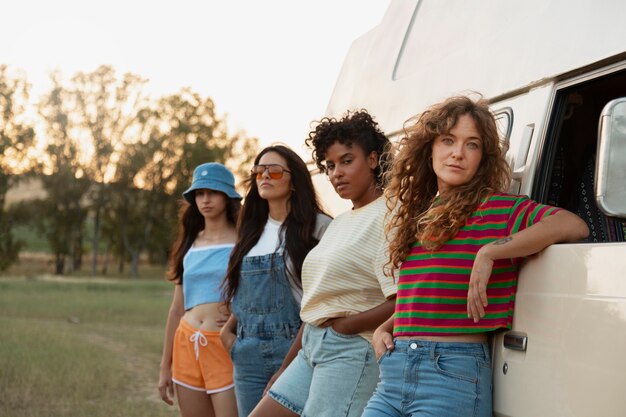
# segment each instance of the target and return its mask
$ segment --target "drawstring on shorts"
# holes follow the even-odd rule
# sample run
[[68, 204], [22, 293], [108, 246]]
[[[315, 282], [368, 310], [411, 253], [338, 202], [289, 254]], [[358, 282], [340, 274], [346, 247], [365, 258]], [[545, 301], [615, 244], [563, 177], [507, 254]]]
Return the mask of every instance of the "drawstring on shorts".
[[206, 347], [208, 343], [207, 339], [201, 331], [197, 331], [189, 338], [190, 342], [194, 343], [194, 350], [197, 361], [199, 358], [199, 344], [204, 347]]

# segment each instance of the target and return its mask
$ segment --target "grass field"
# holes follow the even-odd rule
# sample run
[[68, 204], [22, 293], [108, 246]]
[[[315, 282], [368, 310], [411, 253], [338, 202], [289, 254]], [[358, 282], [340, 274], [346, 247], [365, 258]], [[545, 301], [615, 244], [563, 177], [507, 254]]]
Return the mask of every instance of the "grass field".
[[156, 389], [165, 321], [172, 293], [172, 285], [162, 279], [131, 279], [59, 278], [40, 276], [40, 278], [0, 278], [0, 416], [5, 417], [101, 417], [177, 416], [177, 407], [169, 407], [159, 399]]

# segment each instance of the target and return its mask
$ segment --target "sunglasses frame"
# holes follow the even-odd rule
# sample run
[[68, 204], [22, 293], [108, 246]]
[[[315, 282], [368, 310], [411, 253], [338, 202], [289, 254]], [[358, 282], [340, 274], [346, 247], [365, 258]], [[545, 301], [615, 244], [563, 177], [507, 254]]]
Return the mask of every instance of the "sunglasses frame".
[[[267, 171], [270, 178], [275, 180], [279, 180], [283, 178], [285, 172], [292, 174], [291, 172], [279, 164], [257, 164], [252, 167], [251, 172], [257, 179], [262, 179], [266, 171]], [[278, 167], [282, 170], [279, 172], [271, 172], [270, 169], [272, 167]], [[263, 167], [263, 170], [259, 171], [257, 167]]]

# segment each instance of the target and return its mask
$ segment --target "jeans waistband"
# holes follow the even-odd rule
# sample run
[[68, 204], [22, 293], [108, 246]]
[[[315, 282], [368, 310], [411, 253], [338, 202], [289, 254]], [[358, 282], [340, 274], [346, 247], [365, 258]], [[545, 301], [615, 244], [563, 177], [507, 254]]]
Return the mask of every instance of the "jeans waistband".
[[400, 340], [394, 339], [394, 352], [410, 354], [428, 354], [432, 357], [438, 354], [454, 354], [472, 356], [481, 356], [488, 360], [490, 359], [489, 347], [487, 343], [473, 343], [451, 342], [441, 342], [418, 340]]

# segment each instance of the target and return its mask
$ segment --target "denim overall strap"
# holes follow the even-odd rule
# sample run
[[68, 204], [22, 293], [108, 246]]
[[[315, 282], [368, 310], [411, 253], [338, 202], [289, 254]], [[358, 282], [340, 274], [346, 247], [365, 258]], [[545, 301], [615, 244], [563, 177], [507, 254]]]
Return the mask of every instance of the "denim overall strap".
[[293, 295], [288, 278], [284, 252], [280, 250], [274, 253], [260, 256], [244, 257], [241, 267], [239, 284], [232, 303], [232, 309], [238, 321], [237, 330], [237, 338], [255, 337], [266, 338], [281, 337], [294, 337], [297, 333], [301, 324], [300, 315], [300, 307]]

